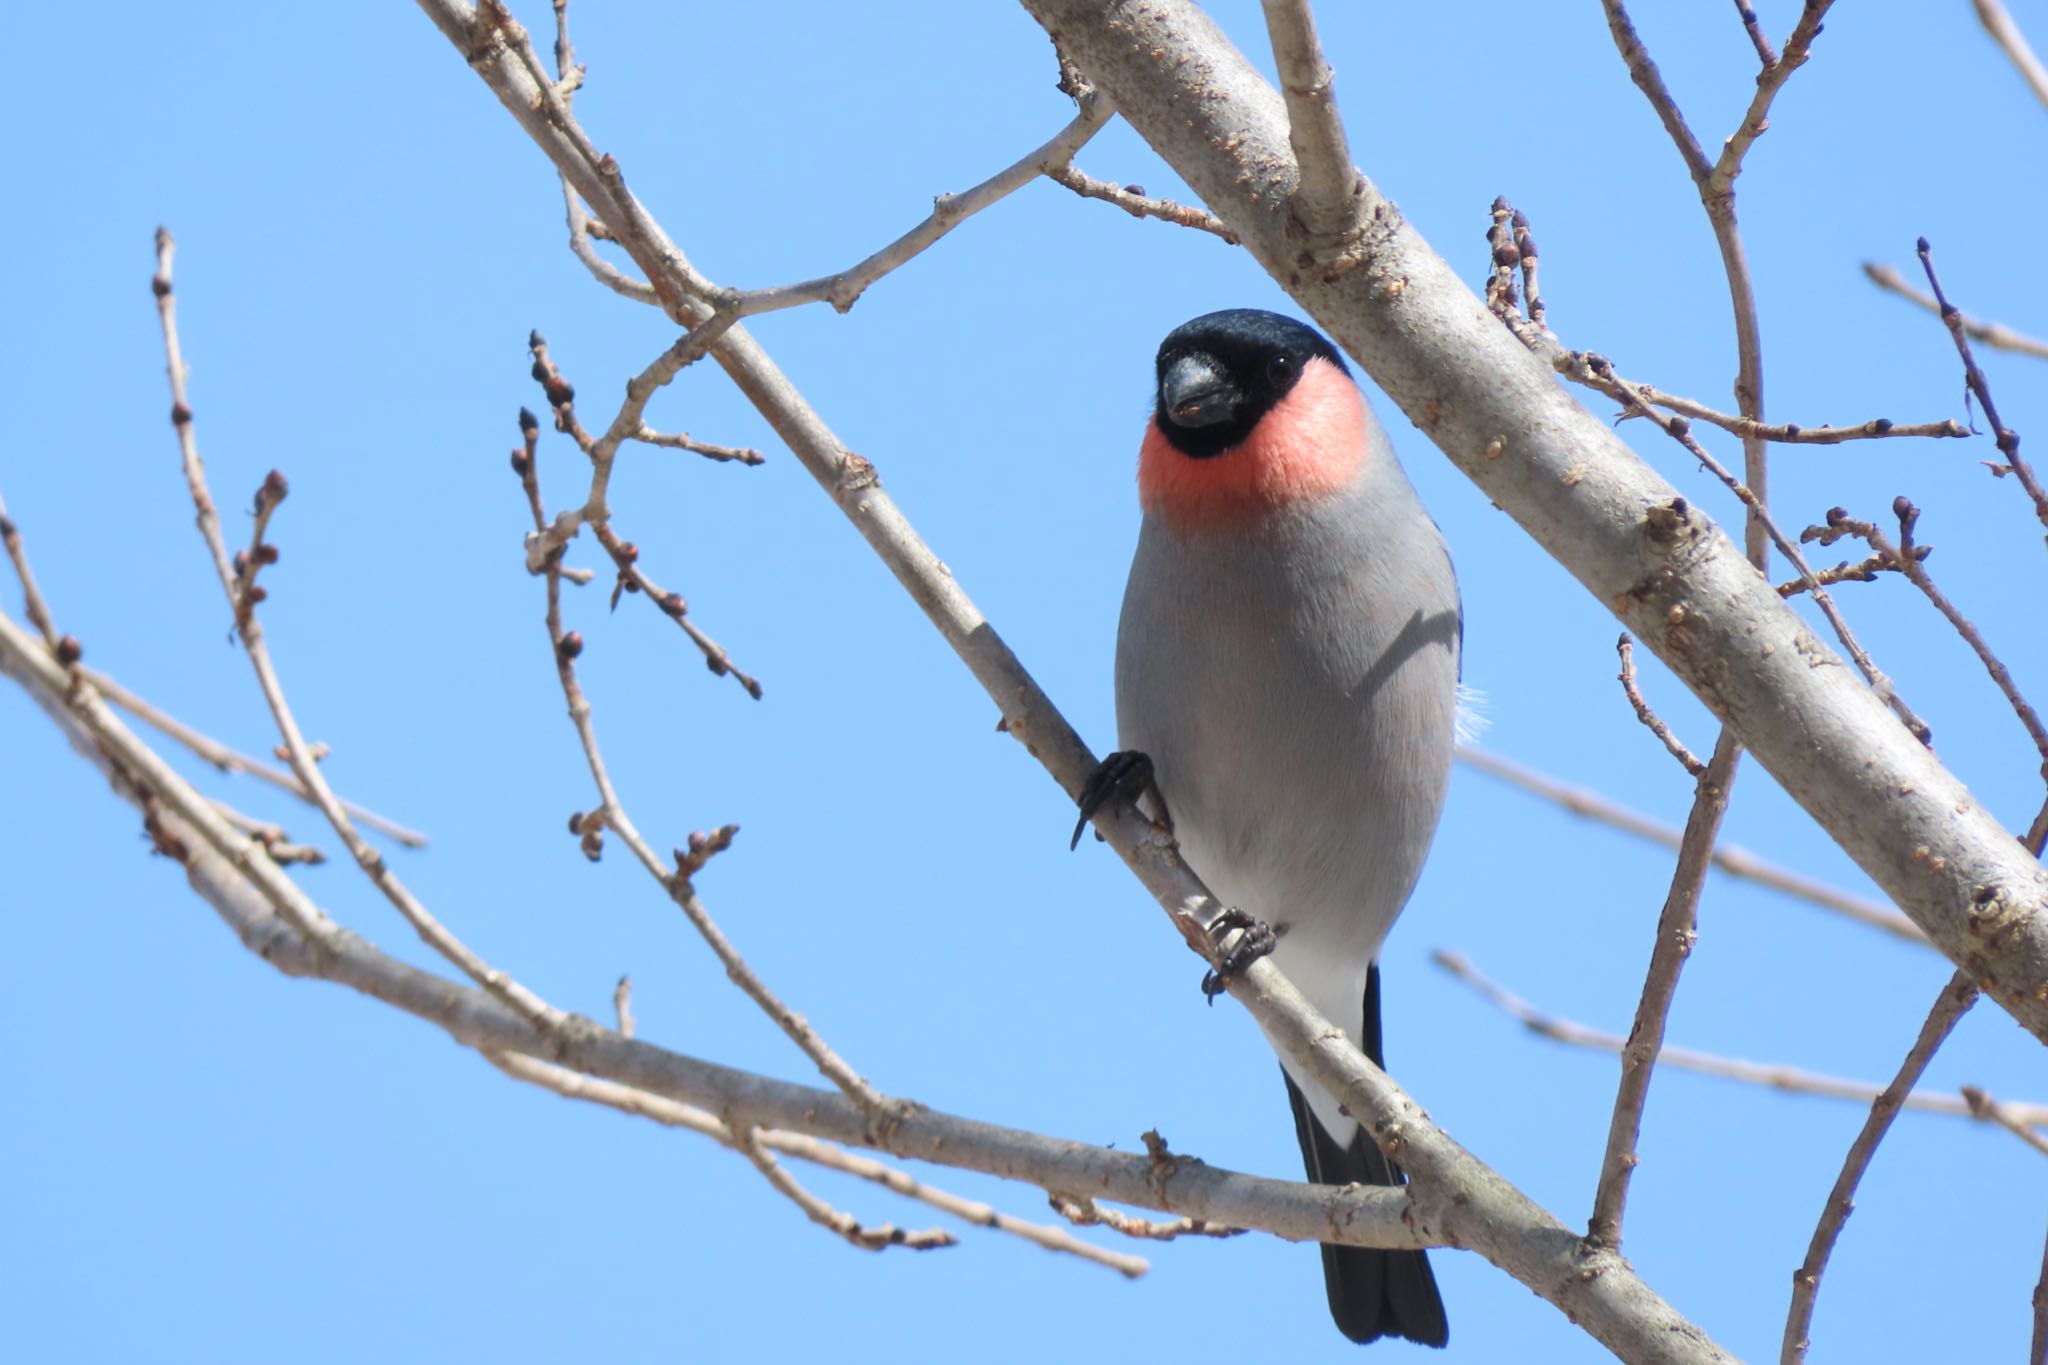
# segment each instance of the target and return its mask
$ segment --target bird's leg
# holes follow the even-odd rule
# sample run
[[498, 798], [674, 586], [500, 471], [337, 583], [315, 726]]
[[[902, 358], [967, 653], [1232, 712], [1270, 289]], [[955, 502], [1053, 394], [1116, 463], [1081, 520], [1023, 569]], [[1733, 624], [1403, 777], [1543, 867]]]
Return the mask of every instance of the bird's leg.
[[1211, 938], [1219, 942], [1235, 931], [1243, 931], [1218, 955], [1216, 968], [1203, 975], [1202, 990], [1209, 1003], [1226, 990], [1230, 980], [1257, 960], [1271, 953], [1277, 945], [1277, 935], [1270, 925], [1235, 907], [1227, 907], [1207, 926]]
[[1156, 785], [1154, 767], [1148, 755], [1136, 750], [1111, 752], [1085, 782], [1078, 801], [1079, 815], [1070, 844], [1070, 851], [1078, 846], [1079, 839], [1094, 814], [1114, 802], [1136, 808], [1140, 797], [1150, 794], [1161, 816], [1152, 822], [1155, 827], [1170, 834], [1172, 825], [1163, 796]]

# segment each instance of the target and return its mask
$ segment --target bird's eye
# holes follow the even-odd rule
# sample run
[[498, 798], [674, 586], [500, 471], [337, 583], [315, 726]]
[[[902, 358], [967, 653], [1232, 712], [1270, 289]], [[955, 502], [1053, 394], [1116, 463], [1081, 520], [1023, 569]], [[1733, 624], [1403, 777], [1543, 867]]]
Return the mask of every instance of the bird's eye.
[[1276, 382], [1285, 382], [1293, 376], [1296, 370], [1294, 358], [1284, 353], [1267, 359], [1266, 367], [1268, 378]]

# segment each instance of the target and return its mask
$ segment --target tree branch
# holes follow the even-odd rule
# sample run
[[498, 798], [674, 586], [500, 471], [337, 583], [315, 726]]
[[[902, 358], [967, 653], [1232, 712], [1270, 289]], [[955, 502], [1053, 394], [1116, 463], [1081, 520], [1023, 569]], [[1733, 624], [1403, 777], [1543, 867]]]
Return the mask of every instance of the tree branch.
[[1809, 1346], [1808, 1332], [1820, 1282], [1834, 1245], [1851, 1210], [1854, 1192], [1897, 1112], [1946, 1036], [1979, 995], [1977, 987], [1966, 973], [1958, 972], [1942, 990], [1893, 1081], [1872, 1104], [1871, 1112], [1845, 1158], [1844, 1165], [1826, 1201], [1803, 1264], [1793, 1275], [1793, 1295], [1781, 1346], [1781, 1365], [1800, 1365]]

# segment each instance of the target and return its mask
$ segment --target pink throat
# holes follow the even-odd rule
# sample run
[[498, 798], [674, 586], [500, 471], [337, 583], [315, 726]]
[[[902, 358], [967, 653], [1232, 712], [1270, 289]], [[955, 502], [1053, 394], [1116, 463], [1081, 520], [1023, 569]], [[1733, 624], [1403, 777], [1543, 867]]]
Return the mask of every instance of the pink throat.
[[1264, 416], [1245, 441], [1215, 457], [1198, 460], [1174, 449], [1153, 419], [1148, 425], [1141, 449], [1138, 477], [1141, 507], [1183, 529], [1244, 524], [1289, 503], [1326, 496], [1346, 488], [1359, 474], [1366, 460], [1365, 410], [1359, 390], [1335, 365], [1314, 358], [1289, 394]]

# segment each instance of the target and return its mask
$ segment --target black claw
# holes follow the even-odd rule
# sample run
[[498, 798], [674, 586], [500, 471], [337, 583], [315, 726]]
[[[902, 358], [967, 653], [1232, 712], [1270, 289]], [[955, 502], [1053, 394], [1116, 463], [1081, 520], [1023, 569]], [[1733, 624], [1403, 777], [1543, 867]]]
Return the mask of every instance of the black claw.
[[1155, 792], [1153, 763], [1146, 754], [1133, 750], [1113, 752], [1105, 758], [1085, 783], [1079, 798], [1079, 815], [1070, 844], [1070, 851], [1078, 847], [1078, 843], [1089, 822], [1097, 812], [1113, 802], [1132, 806], [1148, 791]]
[[1271, 926], [1235, 907], [1227, 907], [1209, 926], [1210, 937], [1219, 940], [1234, 931], [1243, 931], [1235, 943], [1221, 956], [1215, 969], [1205, 973], [1201, 985], [1204, 996], [1212, 1006], [1215, 997], [1225, 992], [1229, 981], [1256, 961], [1273, 952], [1279, 939]]

